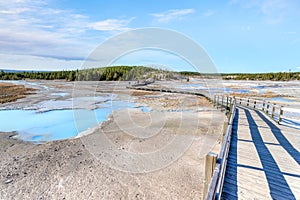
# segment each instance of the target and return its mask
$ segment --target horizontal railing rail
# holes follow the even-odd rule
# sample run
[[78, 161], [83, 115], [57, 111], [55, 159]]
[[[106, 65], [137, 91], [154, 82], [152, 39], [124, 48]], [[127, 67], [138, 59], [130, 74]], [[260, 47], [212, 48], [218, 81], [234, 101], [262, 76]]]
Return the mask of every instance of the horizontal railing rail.
[[280, 124], [286, 124], [291, 127], [298, 128], [299, 130], [300, 126], [300, 109], [286, 107], [282, 107], [281, 109], [281, 113], [279, 121]]
[[[256, 99], [247, 98], [233, 97], [236, 101], [237, 106], [243, 106], [249, 108], [260, 110], [262, 111], [271, 118], [279, 124], [284, 120], [295, 121], [296, 123], [300, 123], [300, 109], [293, 108], [289, 107], [285, 107], [282, 105], [277, 104], [269, 101]], [[219, 96], [215, 96], [214, 99], [214, 105], [217, 107], [223, 107], [225, 108], [228, 103], [226, 102], [229, 97]]]
[[224, 180], [227, 161], [230, 145], [232, 129], [233, 121], [235, 116], [236, 110], [236, 101], [233, 97], [215, 96], [213, 101], [214, 105], [218, 107], [225, 108], [227, 112], [228, 119], [229, 119], [227, 128], [224, 135], [222, 144], [221, 149], [216, 162], [215, 166], [206, 195], [205, 199], [208, 200], [219, 199], [222, 192], [222, 191]]
[[293, 108], [289, 107], [285, 107], [282, 105], [277, 104], [266, 100], [262, 100], [247, 98], [243, 98], [235, 97], [238, 106], [244, 106], [250, 108], [259, 110], [263, 112], [272, 119], [279, 124], [283, 124], [283, 123], [292, 125], [294, 124], [299, 126], [300, 124], [300, 109]]

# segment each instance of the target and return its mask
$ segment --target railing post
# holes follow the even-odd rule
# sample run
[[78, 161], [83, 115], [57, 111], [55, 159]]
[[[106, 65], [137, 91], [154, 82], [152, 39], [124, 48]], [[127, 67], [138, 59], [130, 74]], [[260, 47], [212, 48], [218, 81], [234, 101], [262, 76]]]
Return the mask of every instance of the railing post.
[[250, 101], [248, 97], [247, 104], [247, 108], [249, 105], [249, 103]]
[[226, 96], [226, 110], [228, 110], [228, 106], [229, 100], [228, 96]]
[[271, 118], [274, 119], [275, 108], [276, 104], [273, 104], [272, 111]]
[[214, 95], [213, 106], [217, 105], [216, 104], [216, 95]]
[[217, 105], [216, 106], [218, 110], [219, 100], [219, 96], [217, 96]]
[[240, 103], [239, 103], [241, 106], [242, 102], [242, 98], [240, 98]]
[[205, 177], [204, 184], [203, 199], [206, 199], [206, 196], [209, 186], [212, 176], [213, 175], [217, 160], [218, 155], [216, 153], [210, 152], [206, 155], [205, 160]]
[[265, 111], [265, 99], [263, 102], [262, 111]]
[[254, 109], [256, 109], [256, 99], [254, 102]]
[[224, 105], [224, 96], [222, 95], [221, 109]]
[[269, 102], [267, 102], [267, 106], [266, 113], [268, 116], [269, 112]]
[[283, 110], [283, 106], [282, 107], [281, 105], [278, 119], [278, 123], [279, 125], [282, 120]]
[[230, 98], [229, 110], [228, 121], [229, 121], [231, 117], [233, 106], [234, 100], [231, 96]]

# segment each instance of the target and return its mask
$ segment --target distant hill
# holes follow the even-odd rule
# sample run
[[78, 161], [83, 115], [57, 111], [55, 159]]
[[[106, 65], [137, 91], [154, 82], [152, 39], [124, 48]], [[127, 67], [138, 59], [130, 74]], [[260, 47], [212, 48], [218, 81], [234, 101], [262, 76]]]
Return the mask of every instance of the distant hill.
[[11, 73], [26, 72], [50, 72], [52, 71], [46, 70], [19, 70], [5, 69], [1, 69], [0, 67], [0, 71], [7, 73]]

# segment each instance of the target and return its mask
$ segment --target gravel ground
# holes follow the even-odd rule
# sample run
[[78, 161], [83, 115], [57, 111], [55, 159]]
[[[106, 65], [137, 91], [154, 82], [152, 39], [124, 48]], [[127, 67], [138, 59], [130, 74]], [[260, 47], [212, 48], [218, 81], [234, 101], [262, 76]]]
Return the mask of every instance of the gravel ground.
[[[14, 138], [15, 133], [0, 133], [0, 199], [201, 199], [203, 187], [204, 167], [204, 156], [211, 150], [218, 152], [220, 145], [220, 135], [224, 121], [224, 114], [216, 110], [203, 98], [180, 94], [144, 93], [125, 89], [126, 83], [103, 82], [99, 84], [95, 82], [87, 82], [77, 83], [58, 81], [39, 81], [41, 82], [25, 83], [25, 86], [37, 89], [36, 93], [14, 102], [3, 104], [3, 108], [32, 108], [44, 101], [51, 99], [57, 101], [67, 99], [72, 97], [99, 96], [109, 93], [116, 94], [118, 99], [126, 99], [151, 108], [151, 112], [144, 112], [136, 108], [114, 111], [107, 120], [80, 137], [60, 141], [56, 141], [39, 144], [34, 144], [20, 141]], [[68, 95], [53, 95], [53, 93], [67, 93]]]

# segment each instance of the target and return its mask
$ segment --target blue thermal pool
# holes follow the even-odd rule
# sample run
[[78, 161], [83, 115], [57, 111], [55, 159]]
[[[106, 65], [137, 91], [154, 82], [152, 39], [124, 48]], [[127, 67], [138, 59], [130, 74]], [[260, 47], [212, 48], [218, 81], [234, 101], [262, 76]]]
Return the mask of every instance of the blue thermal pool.
[[127, 108], [138, 108], [145, 112], [149, 112], [149, 108], [141, 106], [140, 107], [136, 107], [134, 103], [122, 101], [111, 101], [103, 104], [102, 107], [94, 110], [82, 109], [74, 109], [53, 110], [46, 112], [39, 112], [35, 110], [4, 110], [0, 111], [0, 117], [1, 121], [0, 126], [0, 131], [7, 132], [16, 131], [21, 140], [33, 142], [41, 142], [65, 139], [75, 137], [79, 133], [97, 125], [98, 124], [106, 120], [113, 110], [118, 110]]
[[281, 97], [275, 97], [268, 99], [272, 101], [285, 102], [293, 102], [295, 101], [287, 98]]

